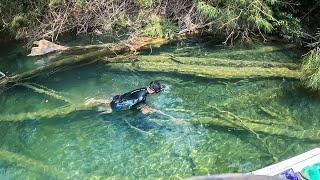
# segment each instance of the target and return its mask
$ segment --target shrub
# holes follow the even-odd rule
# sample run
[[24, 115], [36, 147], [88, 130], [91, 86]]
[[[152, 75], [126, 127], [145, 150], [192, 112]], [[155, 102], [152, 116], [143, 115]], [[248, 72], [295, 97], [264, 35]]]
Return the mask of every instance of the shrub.
[[320, 28], [316, 34], [317, 41], [313, 43], [310, 43], [309, 46], [313, 48], [305, 57], [303, 62], [302, 69], [302, 78], [307, 87], [308, 87], [314, 90], [320, 90]]
[[178, 29], [176, 25], [175, 24], [168, 20], [164, 20], [159, 17], [155, 16], [152, 16], [147, 22], [143, 29], [143, 33], [148, 36], [159, 37], [169, 38], [173, 38], [174, 34]]

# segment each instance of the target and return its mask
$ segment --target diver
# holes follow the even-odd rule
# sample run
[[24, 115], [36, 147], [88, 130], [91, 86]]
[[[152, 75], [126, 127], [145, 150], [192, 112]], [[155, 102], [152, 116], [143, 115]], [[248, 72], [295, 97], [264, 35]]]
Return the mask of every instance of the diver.
[[152, 81], [148, 87], [144, 88], [136, 89], [134, 90], [121, 95], [117, 95], [112, 98], [112, 101], [104, 99], [98, 99], [92, 98], [88, 99], [85, 103], [85, 105], [96, 104], [103, 104], [104, 106], [102, 109], [100, 106], [99, 110], [104, 112], [106, 113], [110, 113], [116, 111], [129, 110], [138, 110], [145, 114], [156, 112], [157, 110], [151, 108], [146, 105], [146, 99], [147, 95], [155, 94], [160, 92], [162, 88], [161, 87], [160, 83], [157, 81]]

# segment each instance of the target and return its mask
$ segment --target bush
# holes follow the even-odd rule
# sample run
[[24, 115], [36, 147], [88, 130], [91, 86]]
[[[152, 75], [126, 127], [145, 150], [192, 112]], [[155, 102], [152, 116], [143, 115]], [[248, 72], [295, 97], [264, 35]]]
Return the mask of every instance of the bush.
[[168, 20], [164, 20], [156, 16], [152, 16], [147, 22], [143, 29], [143, 33], [148, 36], [157, 37], [169, 38], [173, 38], [174, 35], [178, 29], [176, 25], [175, 24]]
[[304, 81], [307, 87], [308, 87], [314, 90], [320, 90], [320, 29], [318, 29], [318, 31], [316, 34], [317, 41], [313, 43], [310, 43], [309, 46], [313, 48], [305, 57], [304, 60], [302, 67], [302, 78]]
[[[173, 34], [178, 31], [189, 32], [201, 32], [205, 31], [214, 34], [222, 34], [226, 39], [226, 43], [231, 43], [236, 39], [242, 39], [249, 40], [256, 35], [263, 37], [267, 34], [278, 35], [290, 40], [294, 40], [300, 37], [301, 33], [301, 23], [299, 18], [306, 14], [309, 7], [313, 7], [318, 1], [312, 0], [312, 3], [299, 0], [285, 0], [281, 1], [275, 0], [197, 0], [193, 1], [187, 0], [156, 0], [128, 0], [124, 1], [120, 0], [39, 0], [35, 1], [25, 0], [0, 0], [0, 34], [10, 34], [14, 36], [23, 32], [27, 32], [26, 36], [32, 38], [29, 40], [36, 40], [42, 38], [50, 38], [54, 41], [61, 33], [68, 32], [85, 33], [98, 32], [99, 34], [124, 32], [130, 35], [143, 33], [146, 35], [172, 38]], [[299, 9], [298, 3], [303, 5], [303, 10]]]
[[213, 26], [225, 33], [227, 40], [231, 41], [238, 38], [247, 39], [256, 34], [263, 36], [266, 34], [279, 34], [288, 39], [292, 39], [299, 36], [301, 33], [301, 27], [298, 19], [294, 17], [292, 13], [287, 6], [289, 5], [285, 1], [267, 0], [243, 0], [227, 1], [221, 0], [217, 1], [207, 0], [202, 0], [198, 2], [197, 9], [199, 13], [206, 17], [205, 21], [209, 22], [213, 22]]

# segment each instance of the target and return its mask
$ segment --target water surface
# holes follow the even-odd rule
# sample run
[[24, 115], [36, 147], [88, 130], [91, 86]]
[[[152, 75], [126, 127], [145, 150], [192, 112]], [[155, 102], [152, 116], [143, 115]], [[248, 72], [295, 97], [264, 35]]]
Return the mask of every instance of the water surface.
[[[46, 112], [64, 106], [65, 102], [20, 86], [16, 86], [0, 94], [0, 175], [0, 179], [31, 179], [100, 178], [133, 179], [168, 178], [175, 179], [193, 176], [233, 172], [248, 172], [293, 156], [319, 146], [320, 141], [301, 137], [294, 138], [283, 135], [275, 135], [271, 133], [256, 133], [247, 130], [195, 123], [198, 120], [214, 118], [217, 114], [216, 107], [243, 118], [268, 123], [273, 127], [291, 131], [312, 129], [317, 130], [320, 114], [318, 110], [320, 106], [319, 99], [302, 88], [298, 81], [271, 78], [226, 80], [205, 78], [172, 73], [152, 72], [143, 72], [127, 69], [115, 64], [98, 63], [70, 70], [41, 76], [31, 81], [55, 91], [75, 103], [82, 104], [87, 97], [110, 98], [114, 95], [147, 86], [150, 81], [157, 79], [167, 87], [159, 94], [148, 97], [147, 104], [161, 112], [147, 115], [132, 111], [108, 114], [103, 114], [94, 110], [90, 111], [76, 111], [67, 115], [42, 118], [33, 117], [31, 112]], [[298, 61], [299, 56], [290, 46], [258, 45], [254, 47], [230, 48], [193, 43], [174, 44], [161, 49], [153, 49], [152, 53], [148, 51], [143, 52], [147, 55], [165, 55], [188, 56], [208, 58], [223, 58], [233, 60], [243, 60], [289, 62]], [[39, 59], [16, 55], [13, 49], [1, 55], [1, 69], [7, 69], [13, 74], [28, 68], [39, 66]], [[1, 120], [9, 115], [15, 115], [24, 121], [17, 122]], [[20, 61], [28, 65], [19, 66]]]

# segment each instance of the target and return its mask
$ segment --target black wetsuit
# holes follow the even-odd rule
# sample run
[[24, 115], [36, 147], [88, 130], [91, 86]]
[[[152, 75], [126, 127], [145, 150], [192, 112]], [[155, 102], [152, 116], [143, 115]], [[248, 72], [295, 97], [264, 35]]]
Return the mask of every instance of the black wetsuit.
[[112, 110], [117, 111], [130, 109], [134, 110], [137, 109], [138, 106], [145, 103], [148, 92], [146, 88], [140, 88], [124, 94], [122, 95], [118, 95], [114, 96], [112, 102], [110, 103]]

